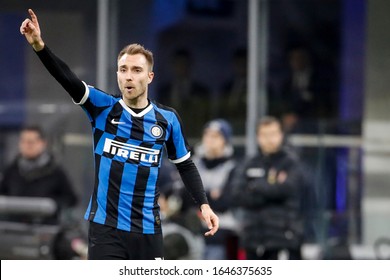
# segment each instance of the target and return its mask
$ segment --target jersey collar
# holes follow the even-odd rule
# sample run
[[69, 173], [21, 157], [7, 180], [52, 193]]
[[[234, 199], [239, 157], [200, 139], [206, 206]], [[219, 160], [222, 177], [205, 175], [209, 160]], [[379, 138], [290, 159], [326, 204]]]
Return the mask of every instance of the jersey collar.
[[153, 107], [152, 103], [149, 104], [144, 110], [137, 114], [130, 108], [126, 105], [123, 99], [122, 98], [119, 102], [124, 109], [129, 112], [132, 116], [137, 117], [141, 117], [148, 113]]

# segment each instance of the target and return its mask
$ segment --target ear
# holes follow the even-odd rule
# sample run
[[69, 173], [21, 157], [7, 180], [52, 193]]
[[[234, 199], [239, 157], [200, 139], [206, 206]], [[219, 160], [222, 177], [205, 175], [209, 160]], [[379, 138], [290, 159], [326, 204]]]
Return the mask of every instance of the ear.
[[148, 84], [150, 84], [153, 80], [154, 76], [154, 72], [148, 72]]

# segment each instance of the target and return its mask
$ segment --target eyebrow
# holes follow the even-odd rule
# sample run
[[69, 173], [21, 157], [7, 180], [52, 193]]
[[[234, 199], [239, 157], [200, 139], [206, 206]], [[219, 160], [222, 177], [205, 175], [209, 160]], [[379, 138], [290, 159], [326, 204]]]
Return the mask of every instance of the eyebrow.
[[[137, 68], [143, 69], [145, 67], [138, 65], [132, 65], [130, 68]], [[119, 64], [118, 67], [121, 68], [129, 68], [128, 66], [127, 64]]]

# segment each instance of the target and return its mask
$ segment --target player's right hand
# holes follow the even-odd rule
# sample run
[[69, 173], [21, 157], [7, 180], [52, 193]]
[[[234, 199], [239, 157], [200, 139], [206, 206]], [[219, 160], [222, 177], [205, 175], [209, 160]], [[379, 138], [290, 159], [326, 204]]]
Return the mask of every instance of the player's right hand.
[[20, 31], [22, 35], [24, 35], [29, 43], [34, 49], [35, 51], [39, 51], [43, 49], [44, 47], [44, 43], [41, 37], [41, 33], [37, 17], [31, 8], [28, 11], [30, 15], [31, 19], [28, 18], [23, 21], [20, 27]]

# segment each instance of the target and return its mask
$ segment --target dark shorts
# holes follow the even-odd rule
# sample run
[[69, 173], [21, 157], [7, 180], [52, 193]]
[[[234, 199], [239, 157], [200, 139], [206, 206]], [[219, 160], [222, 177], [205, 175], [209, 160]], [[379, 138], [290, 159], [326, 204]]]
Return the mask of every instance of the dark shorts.
[[163, 259], [163, 253], [162, 234], [145, 234], [129, 232], [117, 229], [112, 227], [90, 222], [89, 226], [88, 243], [88, 260], [148, 260]]

